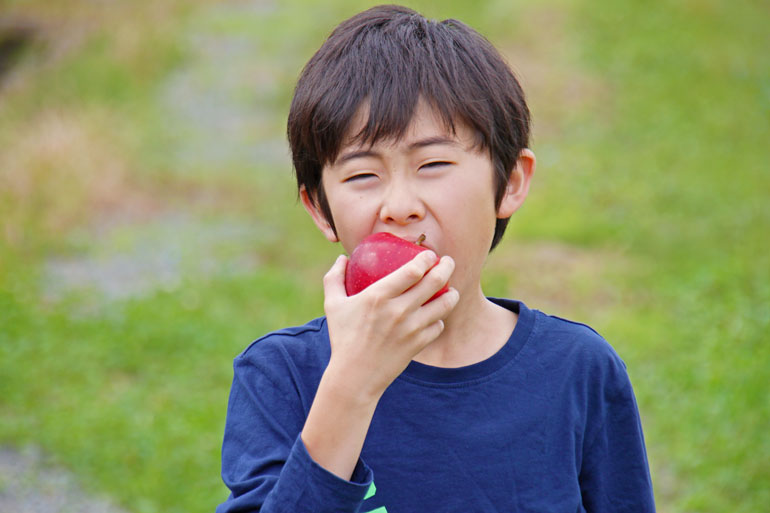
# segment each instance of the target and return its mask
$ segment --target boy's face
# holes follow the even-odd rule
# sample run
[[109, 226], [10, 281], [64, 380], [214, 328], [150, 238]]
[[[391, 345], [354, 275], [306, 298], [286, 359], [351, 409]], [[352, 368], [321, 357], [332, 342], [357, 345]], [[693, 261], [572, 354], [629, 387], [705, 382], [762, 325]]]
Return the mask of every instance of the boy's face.
[[[499, 208], [495, 208], [493, 166], [487, 151], [475, 149], [473, 132], [462, 124], [456, 123], [456, 134], [449, 133], [440, 119], [424, 103], [420, 103], [409, 127], [401, 139], [380, 141], [371, 146], [344, 142], [335, 162], [323, 168], [322, 183], [336, 228], [335, 232], [303, 189], [301, 196], [304, 204], [321, 230], [330, 241], [340, 241], [348, 254], [367, 236], [373, 233], [385, 231], [414, 242], [423, 233], [426, 237], [423, 245], [440, 255], [449, 255], [455, 260], [456, 268], [450, 284], [462, 292], [479, 285], [481, 271], [493, 238], [496, 219], [510, 216], [522, 203], [527, 194], [529, 178], [534, 167], [534, 157], [529, 150], [523, 165], [521, 157]], [[362, 108], [351, 128], [350, 134], [358, 134], [369, 114]]]

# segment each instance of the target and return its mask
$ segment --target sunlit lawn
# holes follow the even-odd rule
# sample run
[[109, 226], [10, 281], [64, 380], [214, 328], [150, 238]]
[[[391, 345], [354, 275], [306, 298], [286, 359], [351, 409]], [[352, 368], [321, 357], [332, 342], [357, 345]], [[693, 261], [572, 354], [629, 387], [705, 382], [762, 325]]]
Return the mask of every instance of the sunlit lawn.
[[[24, 52], [0, 93], [0, 445], [40, 447], [79, 477], [85, 488], [108, 493], [131, 512], [211, 511], [227, 494], [219, 478], [219, 452], [233, 357], [259, 334], [321, 315], [320, 278], [339, 250], [317, 234], [296, 200], [282, 132], [292, 85], [302, 65], [336, 22], [362, 7], [353, 3], [269, 3], [135, 2], [118, 6], [75, 1], [65, 9], [41, 1], [9, 2], [0, 9], [39, 24], [39, 42]], [[770, 220], [767, 136], [770, 132], [770, 65], [766, 8], [759, 3], [675, 2], [654, 4], [554, 0], [534, 5], [448, 3], [427, 15], [460, 18], [477, 27], [507, 54], [528, 89], [535, 122], [536, 181], [527, 204], [514, 218], [503, 245], [491, 255], [485, 280], [487, 294], [513, 296], [552, 313], [586, 321], [606, 336], [626, 361], [640, 403], [660, 511], [760, 512], [770, 504], [770, 405], [766, 394], [770, 362], [770, 260], [766, 240]]]

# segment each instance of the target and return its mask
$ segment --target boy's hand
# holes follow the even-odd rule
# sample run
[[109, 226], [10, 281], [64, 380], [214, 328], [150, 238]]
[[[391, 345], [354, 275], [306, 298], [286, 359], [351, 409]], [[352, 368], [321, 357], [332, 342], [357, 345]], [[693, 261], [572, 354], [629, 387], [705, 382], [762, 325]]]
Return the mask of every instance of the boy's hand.
[[302, 431], [302, 439], [312, 460], [343, 479], [350, 479], [361, 451], [373, 415], [382, 393], [422, 349], [438, 337], [444, 329], [443, 320], [457, 304], [460, 294], [453, 288], [429, 303], [424, 304], [446, 284], [454, 268], [454, 260], [445, 256], [434, 268], [437, 258], [433, 251], [423, 251], [405, 265], [353, 296], [347, 297], [344, 281], [348, 258], [340, 256], [324, 278], [325, 308], [331, 344], [331, 359], [323, 375]]
[[444, 327], [443, 320], [457, 304], [460, 295], [454, 288], [429, 303], [424, 304], [447, 283], [454, 269], [454, 261], [446, 255], [433, 267], [438, 258], [433, 251], [423, 251], [405, 265], [353, 296], [347, 296], [344, 281], [348, 257], [340, 256], [324, 278], [325, 308], [330, 335], [332, 354], [327, 372], [340, 392], [355, 396], [364, 401], [376, 401], [390, 384], [406, 367], [414, 356], [440, 335]]

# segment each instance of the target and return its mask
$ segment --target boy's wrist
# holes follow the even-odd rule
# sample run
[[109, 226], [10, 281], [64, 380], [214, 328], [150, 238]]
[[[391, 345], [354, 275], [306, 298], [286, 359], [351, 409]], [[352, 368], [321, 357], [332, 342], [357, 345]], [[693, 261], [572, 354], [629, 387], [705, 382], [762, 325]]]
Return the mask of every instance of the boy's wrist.
[[312, 460], [330, 472], [345, 480], [350, 480], [361, 452], [379, 397], [358, 389], [350, 382], [345, 382], [335, 371], [336, 367], [327, 367], [327, 371], [323, 375], [301, 434], [302, 440]]
[[333, 397], [337, 401], [349, 408], [363, 411], [374, 410], [385, 389], [377, 386], [373, 381], [361, 375], [362, 368], [351, 370], [336, 364], [332, 358], [322, 377], [319, 387], [319, 391], [323, 388], [326, 393]]

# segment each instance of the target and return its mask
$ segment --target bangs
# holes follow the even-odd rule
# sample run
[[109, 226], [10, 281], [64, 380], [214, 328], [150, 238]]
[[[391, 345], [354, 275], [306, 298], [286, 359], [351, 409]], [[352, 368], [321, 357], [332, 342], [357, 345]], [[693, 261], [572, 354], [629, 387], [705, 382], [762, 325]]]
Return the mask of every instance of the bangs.
[[[443, 32], [447, 28], [416, 16], [409, 25], [393, 27], [403, 33], [394, 36], [386, 25], [379, 34], [373, 31], [362, 34], [360, 45], [346, 56], [346, 62], [340, 62], [340, 84], [351, 84], [346, 104], [341, 108], [334, 103], [333, 95], [327, 95], [328, 104], [322, 104], [319, 113], [330, 114], [327, 126], [336, 141], [369, 145], [381, 140], [398, 140], [405, 134], [421, 99], [427, 104], [450, 133], [454, 133], [456, 120], [468, 124], [472, 116], [462, 110], [461, 92], [448, 86], [453, 83], [460, 85], [458, 60], [451, 43]], [[327, 147], [320, 151], [328, 156], [327, 163], [335, 160], [339, 147]], [[353, 123], [361, 112], [367, 117], [365, 123]], [[359, 133], [345, 133], [354, 126], [361, 127]]]

